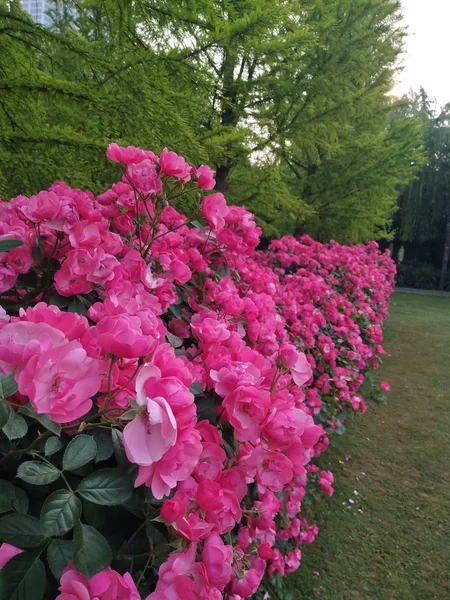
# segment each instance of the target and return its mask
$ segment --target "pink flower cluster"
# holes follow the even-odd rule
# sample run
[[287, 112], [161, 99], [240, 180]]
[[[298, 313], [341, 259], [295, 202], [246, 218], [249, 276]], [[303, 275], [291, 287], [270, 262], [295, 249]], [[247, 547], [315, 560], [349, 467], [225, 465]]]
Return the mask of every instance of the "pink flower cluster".
[[[348, 410], [367, 410], [360, 391], [367, 369], [377, 366], [382, 352], [382, 327], [393, 285], [394, 262], [373, 243], [366, 246], [343, 246], [287, 237], [272, 243], [268, 252], [256, 252], [261, 232], [249, 211], [228, 204], [221, 193], [204, 194], [200, 211], [206, 225], [191, 224], [176, 209], [176, 196], [203, 193], [215, 187], [214, 174], [205, 164], [196, 169], [175, 153], [164, 150], [159, 157], [149, 151], [110, 145], [107, 156], [122, 165], [122, 179], [98, 197], [57, 182], [49, 189], [29, 198], [21, 196], [0, 204], [0, 240], [17, 240], [23, 244], [0, 255], [0, 302], [7, 297], [8, 314], [0, 315], [0, 372], [14, 375], [19, 391], [9, 399], [13, 407], [28, 401], [37, 413], [74, 428], [89, 419], [122, 429], [127, 461], [138, 466], [134, 487], [147, 486], [156, 499], [163, 500], [159, 519], [167, 525], [169, 539], [181, 541], [182, 548], [172, 553], [160, 567], [156, 587], [147, 600], [244, 599], [256, 592], [264, 575], [289, 574], [300, 566], [301, 545], [313, 542], [318, 529], [302, 516], [302, 503], [311, 477], [331, 496], [333, 475], [309, 464], [328, 447], [328, 433], [341, 427]], [[61, 577], [59, 599], [87, 600], [91, 598], [136, 600], [139, 596], [129, 572], [122, 576], [108, 567], [88, 581], [69, 563]], [[33, 289], [24, 275], [33, 274]]]

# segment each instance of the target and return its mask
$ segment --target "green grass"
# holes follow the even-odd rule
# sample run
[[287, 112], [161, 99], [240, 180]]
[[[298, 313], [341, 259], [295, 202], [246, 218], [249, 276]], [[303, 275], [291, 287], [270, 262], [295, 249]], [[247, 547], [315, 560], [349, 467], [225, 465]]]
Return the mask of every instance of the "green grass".
[[[370, 406], [366, 415], [356, 416], [336, 449], [330, 451], [322, 466], [335, 472], [336, 491], [333, 497], [322, 502], [318, 516], [320, 532], [314, 545], [304, 548], [302, 566], [287, 582], [297, 600], [372, 600], [429, 600], [450, 598], [450, 298], [395, 294], [391, 302], [391, 316], [385, 327], [385, 347], [389, 353], [379, 374], [392, 385], [387, 406]], [[358, 501], [353, 506], [348, 501], [349, 497]], [[353, 490], [358, 490], [359, 496], [353, 496]]]

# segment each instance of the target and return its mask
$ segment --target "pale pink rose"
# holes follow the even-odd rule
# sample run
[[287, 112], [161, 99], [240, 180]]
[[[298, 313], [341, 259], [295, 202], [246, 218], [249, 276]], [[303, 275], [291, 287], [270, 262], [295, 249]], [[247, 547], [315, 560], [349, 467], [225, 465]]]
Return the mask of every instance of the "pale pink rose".
[[92, 405], [91, 397], [99, 391], [101, 383], [100, 378], [100, 367], [98, 361], [87, 356], [85, 349], [76, 341], [71, 341], [31, 357], [18, 377], [19, 392], [28, 397], [37, 413], [49, 415], [56, 423], [66, 423], [74, 421], [88, 413]]
[[209, 583], [221, 590], [227, 585], [231, 578], [232, 574], [233, 548], [229, 545], [225, 545], [221, 537], [217, 533], [212, 532], [209, 537], [205, 540], [202, 553], [202, 560], [205, 567]]
[[95, 575], [89, 580], [80, 574], [73, 566], [71, 560], [61, 575], [59, 591], [62, 592], [57, 596], [56, 600], [140, 600], [140, 596], [130, 574], [126, 572], [123, 576], [109, 567]]
[[209, 190], [213, 189], [216, 183], [214, 176], [214, 172], [208, 165], [202, 165], [195, 170], [199, 187], [204, 190]]
[[256, 442], [260, 435], [262, 426], [268, 414], [271, 402], [271, 398], [270, 393], [266, 390], [262, 390], [253, 386], [242, 386], [226, 396], [223, 402], [223, 406], [226, 410], [227, 419], [235, 430], [235, 436], [237, 440]]
[[225, 225], [225, 218], [229, 213], [230, 210], [222, 193], [218, 192], [204, 197], [201, 206], [201, 211], [203, 216], [215, 231], [220, 231]]
[[15, 556], [23, 552], [23, 550], [16, 547], [5, 542], [5, 543], [1, 544], [0, 549], [0, 570]]
[[5, 374], [10, 374], [13, 370], [23, 368], [30, 358], [36, 354], [40, 354], [47, 351], [56, 346], [66, 343], [66, 339], [63, 332], [53, 327], [46, 323], [22, 322], [11, 322], [4, 326], [0, 331], [0, 367]]
[[30, 197], [28, 203], [21, 208], [21, 211], [26, 218], [35, 223], [37, 223], [46, 219], [53, 219], [57, 217], [61, 207], [61, 200], [55, 192], [42, 191], [35, 195]]
[[160, 460], [169, 449], [175, 444], [177, 437], [177, 424], [171, 408], [165, 398], [157, 397], [147, 399], [146, 409], [141, 409], [138, 414], [131, 422], [127, 424], [123, 432], [123, 440], [127, 456], [130, 461], [139, 465], [148, 467]]
[[310, 365], [307, 360], [306, 356], [303, 352], [299, 352], [292, 344], [284, 343], [280, 347], [280, 354], [279, 356], [284, 366], [290, 370], [293, 379], [297, 386], [301, 386], [308, 382], [311, 378], [312, 374], [312, 370]]

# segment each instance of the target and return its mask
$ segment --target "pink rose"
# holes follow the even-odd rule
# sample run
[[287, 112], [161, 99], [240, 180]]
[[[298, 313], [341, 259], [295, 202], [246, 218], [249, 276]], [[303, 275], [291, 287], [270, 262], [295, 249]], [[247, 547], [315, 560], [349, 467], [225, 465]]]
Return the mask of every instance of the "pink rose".
[[214, 188], [216, 181], [214, 178], [214, 172], [208, 165], [202, 165], [196, 169], [197, 180], [199, 187], [204, 190], [210, 190]]
[[227, 329], [226, 324], [218, 320], [216, 314], [212, 312], [202, 313], [195, 313], [191, 320], [191, 328], [194, 334], [201, 342], [214, 343], [227, 340], [230, 336], [230, 331]]
[[19, 312], [22, 322], [27, 321], [34, 323], [45, 323], [62, 332], [69, 341], [80, 338], [88, 329], [89, 326], [86, 318], [76, 313], [64, 312], [54, 305], [48, 305], [44, 302], [40, 302], [33, 307], [30, 307], [25, 310], [21, 308]]
[[232, 575], [233, 549], [231, 545], [225, 545], [221, 537], [217, 533], [212, 532], [209, 537], [205, 540], [202, 553], [202, 560], [205, 567], [209, 583], [220, 590], [223, 590], [230, 580]]
[[380, 384], [381, 390], [384, 392], [389, 392], [391, 388], [389, 383], [385, 381], [382, 381]]
[[112, 316], [106, 316], [100, 320], [98, 324], [94, 327], [95, 336], [98, 344], [105, 353], [120, 357], [129, 358], [136, 358], [145, 356], [154, 350], [158, 343], [158, 339], [150, 335], [144, 335], [141, 328], [141, 320], [137, 317], [123, 314]]
[[166, 175], [173, 176], [186, 181], [190, 180], [190, 168], [185, 159], [174, 152], [169, 151], [165, 147], [159, 156], [159, 163], [162, 170]]
[[126, 175], [130, 182], [141, 192], [145, 194], [151, 194], [155, 195], [160, 193], [162, 190], [162, 184], [161, 180], [158, 176], [154, 162], [150, 159], [145, 159], [138, 163], [130, 164], [127, 168]]
[[37, 413], [49, 415], [56, 423], [67, 423], [78, 419], [86, 414], [92, 406], [91, 398], [100, 390], [100, 367], [98, 361], [87, 356], [85, 349], [76, 341], [71, 341], [31, 357], [18, 377], [19, 392], [28, 397]]
[[218, 192], [204, 197], [201, 206], [201, 211], [203, 216], [214, 230], [217, 231], [221, 230], [225, 225], [225, 218], [229, 213], [229, 207], [227, 206], [225, 198], [222, 193]]
[[61, 200], [56, 193], [47, 191], [42, 191], [35, 195], [30, 197], [28, 203], [21, 207], [21, 211], [26, 218], [35, 223], [37, 223], [46, 219], [55, 219], [60, 211], [61, 205]]
[[7, 543], [3, 543], [0, 547], [0, 570], [15, 556], [23, 552], [23, 550], [16, 547]]
[[66, 339], [62, 331], [53, 327], [46, 323], [25, 322], [11, 322], [4, 326], [0, 331], [0, 366], [4, 373], [9, 374], [14, 370], [23, 368], [30, 358], [35, 355], [45, 352], [56, 346], [66, 343]]
[[61, 576], [59, 590], [61, 594], [57, 596], [56, 600], [140, 600], [140, 596], [130, 574], [126, 572], [123, 576], [109, 567], [95, 575], [89, 580], [76, 571], [71, 561], [70, 561]]
[[260, 435], [262, 426], [268, 414], [271, 402], [271, 397], [268, 391], [259, 389], [253, 386], [242, 386], [226, 396], [223, 402], [223, 406], [226, 410], [227, 419], [235, 430], [235, 437], [240, 441], [247, 441], [256, 442]]

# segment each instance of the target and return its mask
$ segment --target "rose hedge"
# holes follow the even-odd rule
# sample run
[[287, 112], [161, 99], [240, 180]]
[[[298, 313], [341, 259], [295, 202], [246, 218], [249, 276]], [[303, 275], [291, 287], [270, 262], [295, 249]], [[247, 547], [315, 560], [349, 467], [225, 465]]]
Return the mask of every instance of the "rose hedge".
[[[49, 189], [29, 198], [21, 196], [0, 204], [0, 439], [2, 478], [0, 482], [0, 600], [82, 600], [243, 599], [266, 588], [260, 584], [265, 572], [273, 583], [300, 566], [301, 545], [313, 542], [318, 527], [306, 519], [308, 502], [321, 491], [332, 495], [333, 475], [311, 463], [327, 448], [330, 431], [342, 432], [348, 412], [367, 410], [359, 388], [383, 355], [381, 328], [392, 290], [395, 267], [388, 254], [380, 253], [376, 244], [349, 247], [287, 237], [273, 242], [267, 252], [256, 251], [261, 233], [249, 211], [228, 205], [221, 193], [204, 194], [216, 185], [208, 166], [192, 167], [181, 157], [165, 150], [160, 154], [111, 144], [107, 155], [122, 168], [122, 179], [98, 197], [57, 182]], [[175, 207], [183, 195], [198, 203], [200, 221], [189, 222]]]

